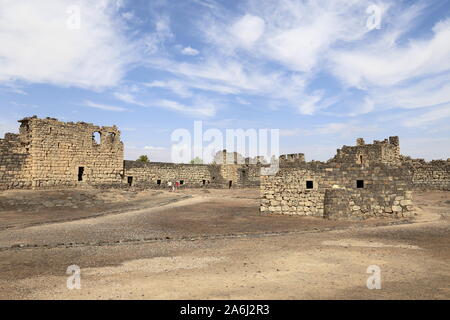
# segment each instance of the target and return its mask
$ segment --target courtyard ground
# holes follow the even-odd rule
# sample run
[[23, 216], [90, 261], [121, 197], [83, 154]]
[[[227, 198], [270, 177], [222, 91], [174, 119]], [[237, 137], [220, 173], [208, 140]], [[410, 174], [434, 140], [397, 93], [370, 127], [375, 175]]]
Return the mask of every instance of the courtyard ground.
[[[0, 193], [0, 299], [7, 299], [450, 299], [450, 192], [425, 192], [415, 194], [414, 199], [418, 207], [415, 220], [371, 219], [364, 221], [334, 221], [311, 217], [261, 215], [258, 210], [258, 190], [182, 190], [175, 193], [164, 191], [85, 190], [26, 191], [9, 191]], [[381, 268], [382, 289], [370, 291], [365, 284], [368, 278], [367, 267], [377, 265]], [[81, 267], [81, 290], [68, 290], [66, 270], [71, 264]]]

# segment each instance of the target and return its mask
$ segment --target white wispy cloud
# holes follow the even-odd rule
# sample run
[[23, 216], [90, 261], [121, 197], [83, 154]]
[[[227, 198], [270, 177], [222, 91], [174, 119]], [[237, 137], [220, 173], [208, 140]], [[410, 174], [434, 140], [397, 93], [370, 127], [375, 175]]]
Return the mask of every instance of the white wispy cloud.
[[[127, 71], [128, 65], [138, 59], [133, 43], [127, 40], [123, 32], [124, 27], [116, 17], [117, 13], [117, 2], [112, 0], [92, 2], [87, 0], [80, 0], [75, 2], [71, 0], [53, 0], [39, 1], [25, 0], [21, 1], [7, 0], [0, 0], [0, 59], [1, 63], [0, 74], [0, 83], [19, 81], [23, 81], [31, 83], [48, 83], [63, 86], [75, 86], [89, 88], [99, 88], [117, 85]], [[80, 22], [79, 29], [70, 24], [71, 15], [78, 14], [67, 10], [74, 7], [79, 8], [80, 16]]]
[[370, 93], [374, 101], [380, 106], [388, 106], [405, 109], [411, 109], [436, 106], [445, 103], [450, 103], [450, 73], [445, 73], [440, 75], [431, 77], [426, 77], [420, 80], [408, 83], [404, 85], [387, 88], [373, 88]]
[[174, 80], [160, 81], [154, 81], [149, 83], [145, 83], [144, 86], [151, 88], [161, 88], [169, 90], [182, 97], [189, 97], [193, 95], [192, 89], [194, 89], [213, 92], [221, 94], [236, 94], [241, 91], [237, 88], [233, 87], [226, 84], [220, 84], [212, 83], [208, 81], [198, 79], [195, 81], [189, 81], [186, 79], [172, 79]]
[[230, 29], [230, 33], [238, 45], [242, 46], [248, 49], [252, 48], [258, 39], [263, 35], [265, 27], [265, 23], [263, 19], [257, 16], [246, 14], [233, 24]]
[[153, 32], [147, 33], [144, 38], [143, 41], [145, 49], [145, 53], [152, 56], [159, 55], [164, 55], [166, 50], [166, 42], [170, 41], [174, 36], [171, 30], [170, 25], [171, 21], [169, 16], [165, 15], [157, 15], [153, 17], [154, 23], [154, 28]]
[[145, 146], [144, 149], [146, 150], [155, 151], [159, 151], [166, 150], [166, 148], [162, 147], [149, 146]]
[[121, 112], [127, 111], [127, 109], [122, 107], [115, 106], [97, 103], [91, 102], [93, 101], [86, 101], [82, 104], [87, 107], [98, 109], [106, 111]]
[[[145, 30], [133, 30], [126, 24], [139, 19], [139, 13], [130, 7], [120, 11], [126, 6], [124, 1], [106, 0], [93, 4], [87, 0], [78, 0], [81, 10], [81, 30], [67, 30], [67, 7], [73, 4], [71, 0], [22, 1], [0, 0], [0, 20], [0, 42], [4, 44], [0, 48], [0, 85], [12, 87], [18, 83], [45, 83], [94, 89], [114, 87], [107, 92], [126, 104], [144, 107], [159, 107], [185, 115], [212, 118], [223, 107], [222, 100], [248, 108], [256, 107], [284, 112], [284, 108], [289, 108], [309, 117], [319, 114], [343, 117], [362, 117], [373, 112], [391, 109], [415, 109], [424, 108], [421, 119], [407, 118], [398, 120], [403, 126], [414, 127], [428, 126], [437, 121], [436, 109], [446, 116], [450, 95], [450, 18], [444, 19], [417, 32], [416, 27], [427, 12], [427, 2], [412, 4], [383, 0], [376, 1], [382, 12], [381, 30], [369, 30], [366, 25], [368, 16], [366, 9], [373, 1], [337, 0], [310, 1], [302, 0], [242, 0], [237, 9], [232, 10], [213, 0], [192, 0], [200, 14], [185, 25], [195, 27], [190, 33], [194, 41], [181, 44], [175, 27], [176, 17], [171, 15], [172, 2], [158, 2], [158, 10], [154, 11]], [[314, 134], [327, 135], [353, 133], [366, 129], [356, 121], [340, 122], [333, 120], [329, 124], [313, 128]], [[121, 112], [128, 109], [118, 106], [88, 101], [86, 106], [103, 110]], [[141, 80], [124, 81], [124, 76], [138, 64]], [[124, 83], [136, 82], [135, 88], [124, 87]], [[249, 101], [262, 102], [257, 106], [250, 105]], [[352, 90], [357, 91], [356, 98], [351, 95]]]
[[433, 108], [432, 110], [413, 116], [407, 119], [403, 120], [402, 125], [409, 127], [420, 127], [430, 125], [438, 121], [445, 121], [445, 119], [450, 118], [450, 103], [444, 105], [437, 108]]
[[[328, 1], [320, 5], [314, 2], [287, 0], [275, 3], [271, 1], [247, 1], [243, 3], [246, 13], [237, 16], [220, 7], [214, 8], [216, 14], [204, 16], [198, 23], [198, 28], [202, 35], [202, 40], [207, 42], [207, 49], [202, 60], [195, 63], [188, 63], [164, 57], [148, 61], [150, 67], [170, 72], [177, 78], [176, 82], [169, 80], [152, 82], [151, 86], [167, 88], [184, 97], [193, 94], [188, 88], [214, 91], [224, 94], [238, 94], [243, 93], [266, 98], [267, 104], [291, 107], [302, 114], [311, 115], [320, 110], [327, 93], [322, 90], [309, 91], [307, 87], [317, 71], [325, 66], [324, 60], [335, 44], [341, 42], [359, 41], [370, 31], [365, 25], [367, 17], [365, 11], [370, 2], [366, 1], [355, 2], [350, 0]], [[279, 65], [274, 69], [274, 63]]]
[[[158, 107], [174, 111], [183, 114], [195, 117], [211, 117], [215, 115], [219, 106], [217, 102], [204, 97], [193, 97], [191, 104], [182, 103], [171, 99], [151, 99], [147, 97], [138, 97], [137, 95], [144, 93], [146, 87], [165, 87], [166, 83], [153, 83], [144, 85], [143, 88], [133, 90], [134, 92], [132, 93], [128, 91], [118, 92], [114, 93], [114, 96], [120, 101], [142, 107]], [[190, 94], [185, 95], [190, 97]]]
[[421, 76], [427, 76], [443, 72], [450, 70], [450, 31], [450, 19], [437, 23], [433, 30], [433, 36], [429, 39], [412, 40], [405, 46], [394, 46], [387, 48], [378, 46], [366, 49], [362, 48], [349, 51], [339, 51], [333, 52], [333, 58], [335, 74], [350, 85], [358, 87], [366, 87], [372, 85], [383, 87], [395, 85], [410, 79]]
[[209, 101], [203, 99], [199, 99], [194, 105], [187, 105], [176, 101], [165, 99], [161, 99], [149, 103], [149, 106], [159, 107], [171, 110], [195, 117], [210, 117], [216, 115], [217, 108], [215, 104]]
[[364, 133], [373, 132], [377, 130], [376, 126], [372, 124], [371, 125], [363, 124], [357, 121], [350, 121], [346, 122], [333, 122], [321, 125], [316, 125], [308, 128], [304, 128], [284, 129], [280, 131], [280, 135], [288, 137], [291, 136], [298, 136], [302, 135], [306, 136], [317, 135], [337, 135], [341, 137], [352, 137]]
[[16, 106], [16, 107], [31, 108], [35, 109], [39, 108], [39, 106], [35, 104], [22, 103], [15, 101], [10, 101], [10, 104]]
[[189, 46], [184, 48], [181, 51], [182, 54], [191, 56], [195, 56], [199, 54], [199, 51]]
[[140, 106], [145, 106], [145, 104], [141, 103], [142, 102], [137, 101], [136, 97], [130, 93], [126, 92], [116, 92], [113, 94], [115, 98], [123, 102]]

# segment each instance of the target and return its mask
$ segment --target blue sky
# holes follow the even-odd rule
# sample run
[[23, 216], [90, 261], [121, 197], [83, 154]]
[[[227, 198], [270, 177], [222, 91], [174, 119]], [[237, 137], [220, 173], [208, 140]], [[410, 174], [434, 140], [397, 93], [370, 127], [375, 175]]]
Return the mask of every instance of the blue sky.
[[[429, 159], [450, 158], [450, 2], [445, 0], [427, 1], [370, 1], [338, 0], [310, 1], [292, 0], [286, 1], [140, 0], [103, 1], [71, 0], [0, 0], [0, 134], [17, 131], [17, 120], [25, 116], [54, 117], [66, 121], [83, 121], [103, 125], [119, 125], [126, 148], [126, 159], [133, 159], [147, 153], [153, 161], [170, 161], [171, 132], [178, 128], [193, 129], [194, 120], [203, 120], [205, 128], [231, 129], [268, 128], [281, 129], [281, 153], [305, 152], [308, 160], [327, 160], [342, 145], [353, 145], [356, 138], [363, 137], [368, 141], [399, 135], [403, 154]], [[80, 9], [79, 29], [68, 23], [74, 17], [73, 5]], [[375, 12], [367, 9], [376, 5], [379, 28], [369, 27]]]

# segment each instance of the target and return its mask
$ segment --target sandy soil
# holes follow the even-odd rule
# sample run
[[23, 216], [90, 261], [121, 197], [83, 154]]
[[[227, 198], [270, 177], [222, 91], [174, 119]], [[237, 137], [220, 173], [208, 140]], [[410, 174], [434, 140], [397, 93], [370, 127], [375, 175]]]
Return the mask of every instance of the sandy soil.
[[[165, 192], [158, 194], [141, 195], [143, 203], [148, 200], [149, 208], [96, 215], [76, 220], [46, 223], [43, 217], [37, 225], [17, 224], [12, 228], [0, 230], [0, 298], [5, 299], [424, 299], [450, 299], [450, 192], [428, 192], [415, 195], [415, 201], [419, 207], [415, 221], [383, 220], [351, 221], [330, 221], [317, 218], [277, 216], [261, 216], [258, 212], [257, 190], [186, 190], [176, 194]], [[377, 265], [381, 268], [382, 289], [370, 291], [365, 284], [368, 278], [367, 267]], [[78, 265], [81, 269], [81, 290], [68, 290], [66, 269], [69, 265]]]

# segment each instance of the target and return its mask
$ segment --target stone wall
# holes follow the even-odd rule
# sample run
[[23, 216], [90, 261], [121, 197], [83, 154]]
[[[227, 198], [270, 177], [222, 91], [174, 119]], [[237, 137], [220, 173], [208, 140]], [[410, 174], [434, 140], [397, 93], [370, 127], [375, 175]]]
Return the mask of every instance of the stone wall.
[[166, 188], [168, 182], [180, 182], [185, 187], [199, 188], [197, 187], [226, 188], [230, 187], [230, 181], [232, 188], [237, 187], [255, 187], [259, 186], [259, 177], [260, 173], [259, 166], [251, 165], [237, 165], [233, 164], [227, 165], [209, 164], [211, 165], [201, 164], [185, 164], [163, 163], [145, 163], [137, 161], [125, 161], [124, 168], [124, 176], [123, 183], [132, 185], [137, 187], [158, 188]]
[[364, 139], [361, 138], [357, 139], [357, 146], [344, 146], [340, 149], [338, 149], [335, 157], [330, 161], [339, 163], [368, 164], [373, 163], [400, 164], [400, 155], [399, 138], [395, 136], [381, 141], [376, 140], [371, 144], [365, 144]]
[[410, 170], [412, 176], [411, 181], [413, 189], [420, 190], [441, 190], [450, 191], [450, 159], [446, 160], [435, 160], [428, 162], [422, 159], [412, 159], [405, 157], [402, 166]]
[[413, 215], [412, 190], [450, 190], [450, 159], [427, 162], [422, 159], [413, 159], [400, 155], [399, 138], [395, 136], [381, 141], [376, 141], [372, 144], [366, 144], [362, 138], [357, 139], [356, 146], [345, 146], [337, 151], [337, 155], [333, 158], [326, 162], [305, 162], [303, 154], [284, 155], [280, 157], [280, 169], [276, 175], [261, 176], [261, 212], [277, 214], [288, 214], [318, 216], [334, 219], [342, 218], [403, 217]]
[[371, 190], [359, 190], [344, 188], [333, 188], [325, 190], [324, 205], [324, 217], [331, 219], [346, 219], [378, 217], [388, 217], [393, 218], [408, 217], [413, 215], [412, 191], [393, 189], [385, 189], [378, 192]]
[[449, 172], [449, 161], [433, 161], [429, 163], [409, 159], [400, 155], [399, 139], [395, 136], [381, 141], [376, 141], [372, 144], [366, 144], [362, 138], [357, 139], [356, 146], [345, 146], [337, 151], [336, 156], [325, 163], [317, 161], [305, 163], [303, 154], [280, 156], [280, 169], [275, 175], [261, 176], [261, 212], [277, 214], [288, 214], [318, 216], [333, 219], [345, 218], [392, 217], [404, 217], [413, 215], [412, 190], [421, 187], [428, 189], [441, 189], [448, 190]]
[[299, 153], [297, 154], [293, 154], [281, 155], [279, 158], [279, 165], [282, 166], [286, 167], [289, 166], [297, 166], [302, 164], [305, 163], [305, 156], [303, 153]]
[[433, 164], [432, 174], [429, 169], [419, 168], [417, 164], [406, 164], [405, 158], [400, 155], [399, 137], [391, 137], [382, 141], [376, 141], [372, 144], [366, 144], [362, 138], [357, 139], [356, 146], [345, 146], [338, 150], [335, 157], [326, 162], [315, 161], [311, 162], [305, 162], [303, 154], [284, 155], [280, 157], [280, 170], [274, 175], [261, 176], [261, 212], [277, 214], [283, 214], [317, 216], [335, 219], [342, 218], [395, 217], [405, 217], [413, 214], [412, 191], [415, 185], [422, 183], [439, 185], [445, 181], [448, 177], [445, 164], [439, 163], [440, 170], [436, 170], [437, 164]]
[[130, 177], [132, 186], [152, 188], [167, 188], [167, 182], [182, 182], [185, 187], [200, 187], [216, 185], [216, 180], [220, 175], [219, 166], [215, 165], [191, 164], [157, 163], [145, 163], [137, 161], [125, 161], [124, 166], [125, 172], [123, 183], [130, 184]]
[[[302, 215], [326, 217], [330, 218], [357, 217], [364, 218], [376, 216], [408, 216], [413, 209], [411, 199], [411, 193], [409, 189], [410, 181], [408, 171], [402, 168], [391, 167], [381, 163], [370, 166], [361, 166], [350, 164], [321, 163], [315, 162], [296, 167], [284, 167], [274, 176], [261, 176], [261, 212], [280, 214]], [[346, 194], [340, 200], [337, 194]]]
[[21, 134], [12, 134], [10, 133], [6, 134], [4, 139], [0, 139], [0, 189], [23, 188], [31, 188], [31, 168], [32, 166], [30, 152], [29, 137], [22, 127], [20, 129]]
[[[298, 215], [313, 216], [323, 216], [323, 211], [324, 193], [322, 176], [315, 171], [314, 168], [309, 168], [304, 166], [297, 168], [281, 168], [279, 172], [274, 176], [262, 176], [260, 189], [261, 191], [261, 206], [260, 211], [268, 213]], [[307, 181], [313, 181], [312, 189], [307, 189]]]
[[[33, 117], [20, 120], [20, 133], [16, 135], [9, 135], [0, 144], [0, 157], [2, 182], [0, 187], [31, 188], [62, 186], [73, 186], [87, 184], [96, 186], [111, 185], [120, 185], [122, 180], [121, 175], [123, 168], [123, 145], [120, 139], [120, 131], [115, 127], [101, 127], [82, 122], [76, 123], [65, 123], [52, 118], [42, 119]], [[96, 133], [100, 137], [97, 143], [93, 137]]]
[[227, 153], [225, 149], [217, 154], [221, 164], [204, 165], [194, 164], [153, 163], [146, 164], [136, 161], [123, 161], [123, 144], [120, 139], [120, 132], [117, 127], [102, 127], [82, 122], [75, 123], [71, 122], [65, 123], [52, 118], [40, 119], [32, 117], [20, 120], [20, 134], [7, 134], [4, 139], [0, 139], [0, 188], [42, 188], [89, 185], [101, 187], [121, 187], [129, 185], [156, 188], [166, 187], [168, 181], [178, 181], [189, 187], [254, 187], [259, 186], [260, 169], [262, 165], [258, 159], [245, 159], [237, 153]]
[[[120, 139], [120, 131], [115, 127], [101, 127], [82, 122], [75, 123], [71, 122], [65, 123], [50, 118], [44, 119], [28, 118], [20, 122], [29, 126], [31, 134], [32, 172], [32, 187], [45, 187], [66, 185], [71, 186], [83, 184], [96, 185], [115, 185], [121, 183], [121, 175], [123, 168], [123, 144]], [[98, 140], [94, 139], [97, 134]]]
[[[109, 187], [114, 186], [121, 187], [129, 185], [156, 188], [166, 187], [168, 181], [179, 181], [190, 187], [208, 187], [226, 188], [257, 187], [261, 185], [262, 198], [261, 211], [266, 212], [322, 216], [332, 216], [332, 212], [326, 213], [325, 204], [333, 204], [333, 192], [339, 193], [344, 191], [326, 191], [336, 185], [345, 190], [353, 215], [381, 214], [380, 210], [390, 215], [389, 210], [402, 213], [409, 209], [403, 205], [401, 211], [395, 207], [395, 197], [403, 197], [409, 200], [404, 192], [414, 189], [429, 189], [450, 190], [450, 160], [427, 161], [400, 156], [399, 140], [397, 136], [367, 145], [361, 137], [355, 146], [343, 146], [334, 158], [325, 163], [319, 161], [306, 163], [303, 153], [284, 155], [280, 157], [280, 170], [276, 176], [261, 176], [261, 169], [268, 166], [262, 157], [244, 158], [236, 152], [219, 151], [216, 156], [216, 163], [209, 165], [161, 163], [145, 163], [134, 161], [123, 161], [123, 144], [120, 139], [120, 132], [117, 127], [102, 127], [82, 122], [61, 122], [53, 118], [41, 119], [32, 117], [20, 120], [19, 134], [6, 134], [4, 139], [0, 139], [0, 189], [17, 188], [33, 188], [88, 185]], [[365, 190], [355, 188], [355, 180], [364, 180]], [[370, 209], [365, 209], [362, 201], [367, 201]], [[312, 181], [312, 188], [306, 188], [307, 181]], [[407, 185], [400, 187], [400, 180]]]

